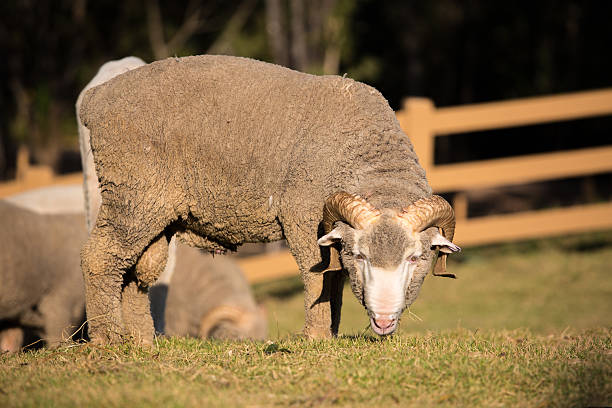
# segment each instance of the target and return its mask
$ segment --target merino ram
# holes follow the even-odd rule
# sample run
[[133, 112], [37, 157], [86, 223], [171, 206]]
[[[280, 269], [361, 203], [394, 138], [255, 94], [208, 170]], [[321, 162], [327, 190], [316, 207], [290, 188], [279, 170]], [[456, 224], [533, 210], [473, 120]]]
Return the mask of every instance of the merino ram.
[[[241, 243], [274, 241], [285, 238], [302, 274], [305, 287], [305, 336], [330, 337], [338, 332], [344, 275], [349, 274], [353, 292], [367, 310], [373, 331], [384, 336], [395, 331], [402, 311], [414, 301], [425, 277], [439, 254], [460, 250], [452, 242], [455, 216], [449, 204], [431, 191], [408, 137], [403, 133], [392, 109], [378, 91], [364, 84], [339, 76], [313, 76], [259, 61], [227, 56], [197, 56], [162, 60], [130, 71], [84, 93], [79, 115], [91, 134], [91, 144], [102, 193], [101, 208], [89, 239], [81, 252], [90, 335], [94, 342], [117, 342], [130, 335], [150, 344], [154, 330], [148, 311], [147, 289], [165, 268], [170, 238], [177, 234], [193, 245], [211, 251], [235, 250]], [[436, 263], [437, 274], [445, 273], [444, 255]]]

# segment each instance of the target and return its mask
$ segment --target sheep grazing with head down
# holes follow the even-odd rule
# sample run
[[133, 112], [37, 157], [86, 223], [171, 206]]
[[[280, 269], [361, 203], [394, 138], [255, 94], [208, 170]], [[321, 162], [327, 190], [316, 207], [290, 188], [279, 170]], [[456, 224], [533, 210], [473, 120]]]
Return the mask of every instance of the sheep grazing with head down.
[[[176, 266], [167, 286], [161, 281], [150, 289], [151, 307], [156, 325], [156, 330], [170, 336], [185, 336], [231, 340], [246, 339], [254, 339], [263, 340], [267, 334], [267, 319], [264, 312], [256, 303], [251, 293], [250, 287], [238, 265], [230, 258], [218, 257], [214, 258], [209, 254], [179, 243], [176, 255]], [[155, 317], [163, 313], [166, 317], [163, 321]], [[168, 289], [167, 297], [163, 292]], [[165, 312], [161, 307], [165, 306]], [[165, 327], [161, 327], [162, 321]], [[165, 305], [160, 304], [165, 301]]]
[[[447, 202], [432, 193], [408, 137], [402, 132], [391, 108], [379, 92], [364, 84], [336, 76], [313, 76], [255, 60], [224, 56], [198, 56], [167, 59], [134, 69], [84, 93], [79, 115], [91, 134], [91, 146], [102, 193], [102, 203], [95, 225], [82, 253], [90, 336], [94, 342], [116, 342], [131, 334], [146, 342], [152, 342], [153, 324], [146, 310], [146, 289], [165, 268], [169, 239], [177, 234], [192, 245], [211, 251], [234, 250], [243, 243], [286, 239], [300, 269], [305, 287], [305, 334], [309, 337], [330, 337], [338, 332], [344, 275], [348, 272], [353, 292], [366, 308], [373, 331], [384, 336], [395, 331], [402, 311], [415, 300], [424, 278], [439, 255], [459, 250], [452, 242], [455, 215]], [[436, 273], [444, 274], [444, 255], [437, 260]]]

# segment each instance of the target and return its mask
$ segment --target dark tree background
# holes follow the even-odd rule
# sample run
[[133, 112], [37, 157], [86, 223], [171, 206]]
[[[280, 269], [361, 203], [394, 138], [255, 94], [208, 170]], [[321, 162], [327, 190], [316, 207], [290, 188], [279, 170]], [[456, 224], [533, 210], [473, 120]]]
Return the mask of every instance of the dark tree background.
[[398, 108], [401, 99], [407, 95], [420, 95], [432, 98], [438, 106], [444, 106], [589, 89], [610, 86], [612, 78], [608, 73], [612, 67], [611, 53], [607, 51], [612, 45], [612, 28], [609, 23], [612, 7], [610, 2], [552, 1], [514, 2], [437, 0], [421, 2], [365, 2], [354, 17], [357, 59], [369, 55], [378, 62], [378, 74], [373, 78], [377, 86], [382, 89], [394, 108]]
[[[612, 2], [555, 0], [509, 2], [436, 0], [420, 1], [392, 0], [222, 0], [177, 2], [157, 0], [9, 0], [0, 3], [0, 45], [4, 62], [0, 64], [0, 179], [13, 178], [17, 146], [28, 146], [34, 162], [52, 165], [56, 170], [75, 171], [78, 164], [66, 164], [66, 153], [77, 151], [74, 103], [79, 92], [105, 61], [135, 54], [147, 61], [178, 55], [217, 53], [252, 57], [315, 73], [344, 74], [375, 86], [388, 98], [393, 109], [398, 109], [404, 96], [427, 96], [438, 106], [444, 106], [607, 87], [612, 86], [612, 43]], [[530, 145], [534, 152], [610, 143], [610, 120], [582, 122], [563, 127], [538, 127], [497, 135], [496, 139], [514, 141], [496, 149], [495, 143], [481, 143], [492, 135], [441, 138], [439, 163], [524, 152], [515, 146]], [[577, 145], [575, 132], [584, 133]]]

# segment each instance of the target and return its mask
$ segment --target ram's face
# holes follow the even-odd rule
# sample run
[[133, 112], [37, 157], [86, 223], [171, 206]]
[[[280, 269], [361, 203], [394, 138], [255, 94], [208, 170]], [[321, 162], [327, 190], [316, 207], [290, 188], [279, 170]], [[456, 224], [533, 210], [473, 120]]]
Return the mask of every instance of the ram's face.
[[372, 329], [379, 335], [386, 335], [396, 330], [399, 318], [406, 305], [406, 295], [407, 289], [414, 275], [415, 270], [424, 250], [418, 233], [412, 233], [404, 228], [397, 222], [383, 217], [380, 221], [375, 223], [368, 230], [356, 231], [357, 235], [355, 245], [352, 249], [358, 273], [363, 282], [363, 295], [364, 305], [368, 312]]
[[344, 226], [338, 230], [343, 234], [343, 261], [345, 266], [349, 271], [355, 293], [365, 307], [370, 318], [370, 323], [374, 332], [380, 335], [386, 335], [395, 331], [399, 322], [399, 318], [406, 306], [406, 294], [418, 265], [423, 262], [424, 254], [431, 248], [424, 248], [419, 233], [415, 233], [405, 228], [400, 222], [390, 217], [383, 217], [378, 221], [372, 224], [369, 228], [361, 230]]
[[[324, 229], [329, 232], [318, 240], [319, 245], [328, 246], [340, 241], [342, 248], [341, 256], [344, 268], [348, 270], [353, 291], [365, 307], [370, 318], [370, 325], [374, 332], [380, 335], [392, 334], [397, 328], [400, 317], [407, 305], [406, 300], [412, 280], [417, 279], [410, 292], [415, 295], [425, 275], [433, 265], [437, 252], [450, 253], [461, 250], [444, 235], [452, 237], [454, 230], [454, 215], [449, 204], [439, 196], [435, 196], [417, 201], [402, 209], [377, 209], [360, 196], [343, 192], [339, 192], [328, 198], [324, 212]], [[447, 233], [441, 235], [437, 228]]]

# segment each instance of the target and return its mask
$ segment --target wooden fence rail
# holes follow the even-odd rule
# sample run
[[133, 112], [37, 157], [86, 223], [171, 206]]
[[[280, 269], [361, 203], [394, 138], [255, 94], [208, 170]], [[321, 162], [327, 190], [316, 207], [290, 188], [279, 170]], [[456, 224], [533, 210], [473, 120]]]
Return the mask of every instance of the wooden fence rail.
[[[612, 136], [610, 146], [443, 165], [434, 165], [434, 140], [436, 136], [465, 132], [488, 130], [600, 116], [612, 115], [612, 88], [595, 91], [444, 108], [436, 108], [428, 98], [408, 98], [397, 115], [403, 130], [409, 135], [434, 191], [438, 193], [453, 192], [457, 223], [456, 241], [463, 246], [476, 245], [612, 228], [612, 202], [474, 218], [467, 218], [467, 192], [479, 189], [522, 184], [534, 182], [612, 172]], [[251, 283], [297, 275], [297, 266], [287, 250], [237, 259]], [[25, 163], [25, 170], [18, 171], [19, 180], [0, 184], [0, 198], [34, 188], [52, 184], [74, 184], [83, 182], [81, 173], [55, 177], [48, 169], [40, 167], [29, 168]]]
[[474, 245], [602, 229], [612, 229], [612, 203], [595, 204], [567, 208], [524, 212], [515, 214], [472, 218], [467, 217], [467, 192], [471, 190], [522, 184], [565, 178], [612, 172], [612, 136], [610, 146], [522, 156], [508, 158], [441, 165], [434, 164], [434, 140], [436, 136], [465, 132], [488, 130], [601, 116], [612, 115], [612, 89], [601, 90], [544, 97], [518, 99], [510, 101], [468, 105], [458, 107], [436, 108], [430, 100], [422, 98], [408, 98], [397, 115], [400, 125], [410, 137], [434, 191], [438, 193], [455, 192], [454, 205], [457, 217], [457, 230], [456, 241], [461, 245]]
[[54, 185], [65, 185], [78, 184], [83, 182], [83, 177], [81, 172], [64, 175], [55, 175], [49, 166], [37, 165], [33, 166], [29, 164], [29, 153], [27, 149], [23, 147], [17, 151], [17, 164], [16, 179], [0, 183], [0, 199], [29, 190]]

